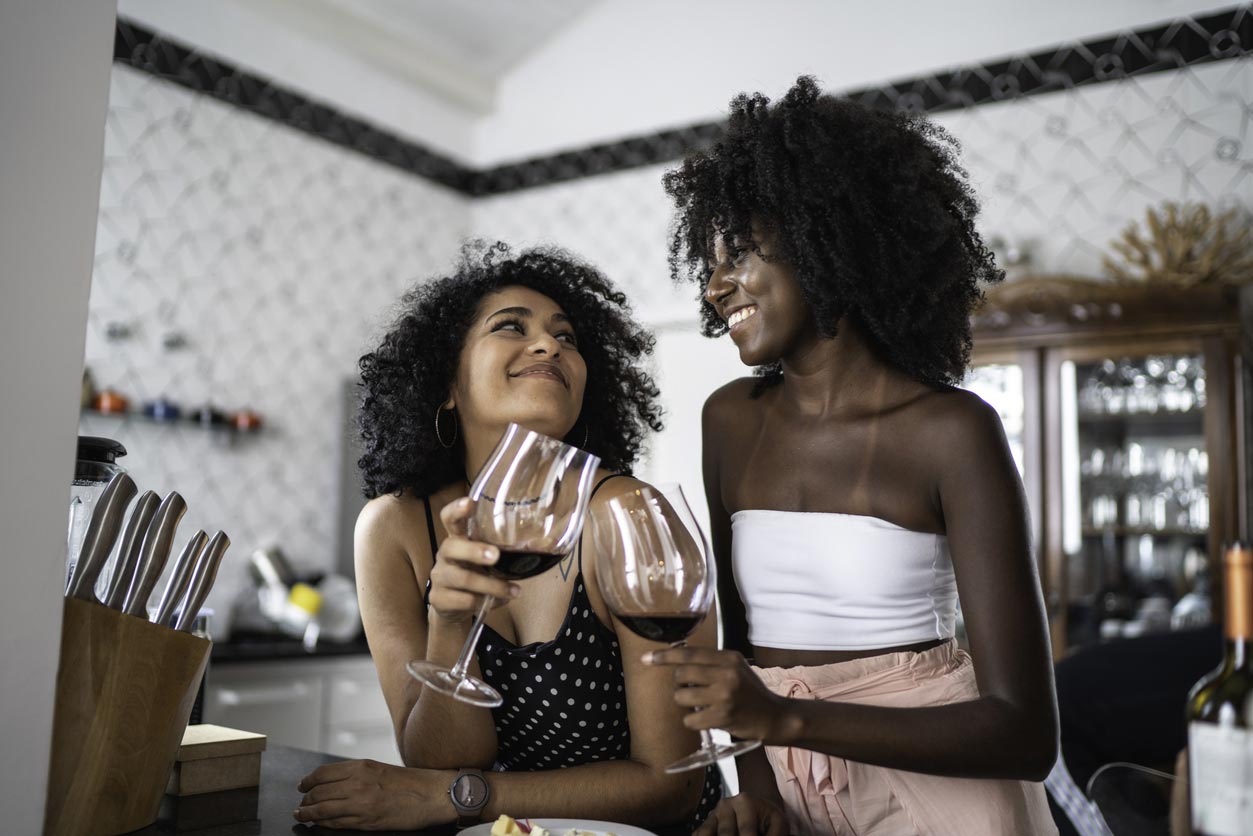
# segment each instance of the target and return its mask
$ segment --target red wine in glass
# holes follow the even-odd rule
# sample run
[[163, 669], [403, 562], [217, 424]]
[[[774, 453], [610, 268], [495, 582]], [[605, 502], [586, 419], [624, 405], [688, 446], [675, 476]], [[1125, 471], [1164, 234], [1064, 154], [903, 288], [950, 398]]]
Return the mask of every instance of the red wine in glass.
[[693, 632], [703, 619], [703, 615], [687, 613], [666, 613], [648, 614], [618, 613], [617, 618], [634, 633], [648, 640], [673, 644], [683, 641]]
[[499, 558], [495, 564], [487, 568], [488, 574], [507, 579], [525, 579], [544, 573], [562, 560], [565, 555], [551, 552], [510, 549], [506, 547], [499, 547]]

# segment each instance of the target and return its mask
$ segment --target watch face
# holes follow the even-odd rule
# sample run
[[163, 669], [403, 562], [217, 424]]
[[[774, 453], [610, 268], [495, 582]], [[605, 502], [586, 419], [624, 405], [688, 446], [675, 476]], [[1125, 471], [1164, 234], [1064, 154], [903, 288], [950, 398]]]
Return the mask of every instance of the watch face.
[[480, 775], [466, 774], [457, 779], [453, 788], [454, 797], [458, 803], [466, 807], [474, 807], [484, 804], [487, 798], [487, 783]]

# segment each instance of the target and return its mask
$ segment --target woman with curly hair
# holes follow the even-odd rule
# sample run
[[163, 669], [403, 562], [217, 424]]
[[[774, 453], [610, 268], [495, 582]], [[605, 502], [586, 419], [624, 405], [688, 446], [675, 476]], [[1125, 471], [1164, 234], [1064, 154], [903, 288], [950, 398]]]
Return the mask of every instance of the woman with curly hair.
[[[985, 284], [1003, 278], [974, 228], [978, 205], [957, 162], [955, 143], [942, 129], [917, 116], [877, 111], [821, 94], [814, 79], [804, 77], [775, 105], [759, 94], [735, 98], [725, 137], [709, 151], [691, 155], [664, 179], [678, 212], [670, 249], [672, 272], [699, 283], [705, 334], [728, 334], [757, 376], [733, 381], [710, 396], [703, 411], [704, 467], [714, 550], [721, 566], [725, 651], [697, 648], [653, 652], [649, 661], [672, 667], [677, 705], [705, 707], [685, 719], [690, 728], [720, 728], [767, 745], [739, 760], [742, 794], [723, 801], [699, 833], [1056, 834], [1041, 783], [1057, 757], [1057, 721], [1046, 624], [1021, 484], [996, 411], [960, 387], [971, 346], [969, 315]], [[959, 591], [971, 654], [955, 646], [955, 615]]]
[[[498, 549], [467, 537], [468, 484], [511, 422], [589, 450], [602, 458], [593, 507], [642, 485], [628, 474], [648, 431], [661, 428], [658, 389], [639, 363], [653, 348], [653, 337], [632, 323], [625, 298], [597, 270], [561, 251], [538, 248], [513, 255], [499, 244], [468, 247], [454, 275], [414, 287], [403, 299], [399, 318], [376, 350], [362, 357], [361, 465], [369, 501], [359, 516], [355, 536], [356, 575], [364, 625], [405, 768], [355, 760], [323, 766], [301, 781], [302, 800], [295, 818], [334, 827], [404, 829], [509, 816], [590, 818], [688, 830], [708, 814], [722, 794], [718, 770], [670, 776], [662, 768], [696, 746], [669, 694], [667, 674], [640, 662], [649, 645], [611, 617], [597, 583], [594, 560], [581, 549], [545, 574], [512, 583], [483, 572], [499, 555]], [[427, 692], [404, 669], [411, 659], [455, 662], [483, 594], [497, 600], [477, 647], [473, 672], [502, 690], [505, 704], [491, 711]], [[449, 790], [459, 778], [479, 790], [471, 803], [454, 807]], [[712, 622], [696, 635], [698, 645], [714, 646]]]

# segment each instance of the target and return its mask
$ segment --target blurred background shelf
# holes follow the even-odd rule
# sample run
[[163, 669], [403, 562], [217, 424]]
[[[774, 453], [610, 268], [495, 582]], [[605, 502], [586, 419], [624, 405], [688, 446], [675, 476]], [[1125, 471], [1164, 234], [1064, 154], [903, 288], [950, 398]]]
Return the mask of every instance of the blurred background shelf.
[[1110, 526], [1112, 527], [1082, 527], [1082, 533], [1083, 537], [1102, 537], [1108, 534], [1117, 537], [1137, 537], [1141, 536], [1166, 537], [1208, 537], [1208, 529], [1171, 528], [1159, 529], [1148, 527]]
[[154, 417], [138, 410], [128, 410], [121, 412], [84, 409], [80, 412], [83, 418], [102, 419], [138, 425], [149, 425], [174, 429], [186, 429], [201, 430], [230, 437], [231, 439], [255, 436], [263, 432], [263, 427], [242, 428], [231, 422], [228, 414], [220, 412], [221, 420], [203, 420], [195, 413], [174, 418], [166, 417]]

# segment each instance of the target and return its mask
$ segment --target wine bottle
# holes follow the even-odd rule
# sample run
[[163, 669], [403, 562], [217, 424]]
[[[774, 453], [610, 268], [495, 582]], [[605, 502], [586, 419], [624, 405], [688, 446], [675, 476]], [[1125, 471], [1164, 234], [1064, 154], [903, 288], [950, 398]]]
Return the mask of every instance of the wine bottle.
[[1189, 788], [1192, 828], [1195, 836], [1253, 836], [1253, 549], [1238, 543], [1224, 554], [1224, 618], [1225, 652], [1220, 666], [1197, 682], [1189, 695], [1187, 710], [1189, 751]]

